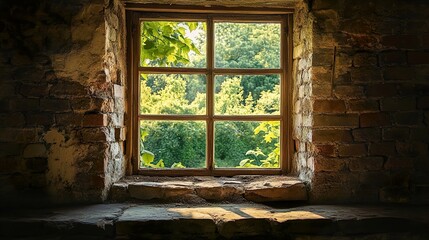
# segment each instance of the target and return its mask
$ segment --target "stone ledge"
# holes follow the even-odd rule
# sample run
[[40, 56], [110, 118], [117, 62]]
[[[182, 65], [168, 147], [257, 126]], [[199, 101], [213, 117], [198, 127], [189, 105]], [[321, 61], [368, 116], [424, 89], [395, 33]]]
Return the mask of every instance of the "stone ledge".
[[361, 240], [375, 239], [418, 240], [429, 239], [429, 206], [358, 206], [320, 205], [293, 207], [272, 207], [255, 203], [233, 204], [179, 204], [103, 204], [75, 207], [55, 208], [32, 210], [18, 209], [20, 210], [7, 209], [0, 211], [0, 239], [124, 239], [288, 239], [292, 240], [315, 239]]
[[297, 201], [307, 201], [307, 193], [305, 184], [297, 178], [286, 176], [247, 176], [225, 177], [196, 176], [194, 177], [160, 177], [130, 176], [112, 185], [110, 199], [115, 202], [132, 201], [141, 201], [154, 200], [172, 202], [188, 202], [201, 203], [215, 201], [241, 202], [245, 201], [258, 202]]

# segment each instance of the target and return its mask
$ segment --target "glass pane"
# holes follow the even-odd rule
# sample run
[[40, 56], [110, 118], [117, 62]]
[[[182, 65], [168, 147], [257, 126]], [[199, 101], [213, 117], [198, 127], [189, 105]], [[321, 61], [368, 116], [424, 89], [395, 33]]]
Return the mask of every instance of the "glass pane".
[[140, 74], [140, 114], [198, 114], [202, 115], [206, 113], [206, 76], [204, 75], [166, 74]]
[[279, 164], [280, 146], [279, 142], [280, 130], [280, 121], [263, 121], [259, 122], [253, 121], [227, 121], [221, 122], [215, 122], [215, 167], [220, 168], [279, 168]]
[[220, 22], [215, 24], [215, 68], [262, 68], [280, 68], [280, 23], [236, 23]]
[[140, 167], [143, 168], [204, 168], [206, 164], [206, 127], [205, 122], [201, 121], [140, 121]]
[[206, 22], [188, 22], [166, 21], [141, 21], [141, 45], [140, 66], [153, 67], [186, 67], [205, 68], [206, 64]]
[[220, 115], [263, 115], [268, 114], [279, 115], [280, 91], [280, 75], [219, 75], [215, 77], [215, 114]]

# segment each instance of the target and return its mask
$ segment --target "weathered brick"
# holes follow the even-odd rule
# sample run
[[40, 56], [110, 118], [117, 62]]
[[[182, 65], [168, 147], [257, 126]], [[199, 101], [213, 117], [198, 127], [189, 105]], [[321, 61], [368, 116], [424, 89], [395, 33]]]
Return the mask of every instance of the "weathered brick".
[[37, 142], [38, 140], [38, 134], [37, 129], [33, 128], [4, 128], [0, 133], [0, 141], [3, 142], [27, 143]]
[[79, 132], [82, 142], [86, 143], [93, 142], [111, 142], [115, 140], [115, 135], [114, 131], [110, 128], [102, 127], [104, 128], [89, 128], [81, 129]]
[[314, 130], [313, 133], [312, 137], [314, 142], [351, 142], [352, 140], [352, 136], [350, 131], [348, 130]]
[[362, 82], [370, 83], [374, 83], [383, 81], [383, 79], [382, 74], [380, 69], [373, 67], [375, 68], [356, 68], [352, 69], [351, 74], [351, 79], [352, 81], [357, 83]]
[[56, 122], [57, 125], [66, 126], [81, 126], [82, 124], [82, 120], [83, 116], [82, 114], [74, 113], [58, 113], [60, 114], [55, 114], [55, 118]]
[[385, 98], [381, 100], [381, 110], [384, 111], [409, 111], [416, 110], [416, 99], [413, 97], [394, 97], [392, 98]]
[[396, 155], [396, 150], [395, 143], [393, 142], [384, 142], [382, 143], [371, 143], [369, 146], [369, 151], [370, 155], [377, 156], [392, 156]]
[[349, 127], [354, 127], [359, 125], [359, 115], [357, 114], [336, 114], [334, 115], [314, 115], [314, 126], [330, 126]]
[[358, 53], [354, 55], [353, 60], [353, 65], [354, 67], [371, 66], [377, 66], [378, 62], [377, 55], [373, 53]]
[[361, 142], [373, 141], [377, 141], [381, 140], [381, 129], [377, 127], [378, 128], [363, 128], [353, 129], [352, 132], [353, 137], [354, 141]]
[[40, 102], [40, 108], [42, 111], [57, 112], [67, 112], [71, 110], [69, 101], [65, 99], [41, 99]]
[[424, 97], [419, 97], [417, 100], [417, 108], [419, 109], [423, 109], [428, 110], [429, 108], [429, 96], [422, 96]]
[[384, 68], [383, 76], [385, 80], [398, 80], [411, 81], [415, 79], [416, 74], [414, 69], [410, 67], [392, 66], [393, 67], [388, 67]]
[[384, 159], [381, 157], [366, 157], [362, 158], [354, 158], [350, 159], [349, 163], [349, 167], [350, 171], [355, 172], [360, 172], [360, 171], [364, 172], [369, 171], [377, 171], [382, 169], [383, 167]]
[[23, 153], [23, 157], [26, 158], [42, 158], [47, 157], [47, 150], [45, 145], [40, 143], [36, 144], [30, 144], [26, 146]]
[[376, 100], [350, 100], [348, 106], [349, 104], [349, 110], [353, 112], [370, 112], [379, 111], [379, 102]]
[[54, 115], [50, 113], [32, 113], [30, 112], [25, 114], [26, 124], [28, 126], [50, 126], [55, 123], [54, 119]]
[[384, 128], [383, 131], [383, 140], [407, 140], [409, 137], [409, 128], [397, 127], [394, 127], [390, 128]]
[[420, 112], [397, 112], [399, 113], [395, 113], [394, 116], [395, 122], [399, 125], [419, 125], [423, 123], [423, 117]]
[[347, 165], [348, 161], [347, 159], [333, 158], [327, 158], [317, 157], [315, 158], [314, 167], [314, 171], [317, 172], [336, 172], [345, 170]]
[[367, 155], [367, 148], [365, 144], [343, 144], [339, 146], [338, 145], [338, 150], [339, 156], [344, 157], [349, 156], [363, 156]]
[[360, 115], [360, 127], [368, 127], [383, 126], [387, 126], [391, 125], [391, 122], [390, 117], [388, 113], [364, 113]]
[[336, 151], [335, 153], [336, 148], [335, 145], [329, 144], [318, 144], [314, 145], [314, 152], [317, 154], [322, 156], [333, 157], [336, 155]]
[[410, 139], [415, 141], [426, 142], [426, 143], [429, 142], [429, 127], [421, 127], [419, 128], [411, 128], [410, 131]]
[[386, 162], [383, 167], [387, 170], [408, 170], [413, 168], [413, 158], [399, 157], [390, 157]]
[[16, 98], [18, 99], [14, 99], [9, 102], [9, 109], [12, 111], [38, 111], [39, 109], [39, 99], [20, 99]]
[[10, 158], [10, 156], [14, 156], [21, 155], [25, 144], [21, 144], [13, 142], [9, 142], [11, 143], [1, 143], [0, 146], [0, 159], [3, 159], [4, 156], [5, 158], [4, 159]]
[[420, 41], [418, 36], [416, 35], [390, 35], [382, 37], [381, 43], [385, 46], [398, 48], [403, 49], [414, 49], [415, 47], [420, 45]]
[[329, 85], [325, 84], [315, 84], [311, 87], [313, 87], [312, 91], [314, 96], [317, 98], [318, 97], [330, 97], [332, 93], [332, 87], [329, 83]]
[[338, 85], [340, 86], [335, 86], [334, 90], [334, 94], [337, 98], [344, 99], [353, 99], [360, 98], [364, 97], [364, 90], [362, 86], [354, 86], [342, 85]]
[[412, 142], [414, 143], [397, 142], [396, 145], [397, 152], [402, 156], [412, 157], [423, 156], [427, 157], [428, 155], [428, 146], [426, 143]]
[[107, 114], [85, 114], [83, 118], [83, 126], [86, 127], [100, 127], [107, 126], [108, 122], [108, 118]]
[[89, 93], [85, 87], [86, 86], [84, 86], [77, 82], [76, 82], [61, 81], [52, 86], [52, 87], [50, 91], [50, 95], [57, 98], [73, 98], [85, 96], [89, 95]]
[[345, 112], [345, 104], [343, 100], [315, 100], [313, 106], [313, 108], [314, 112], [323, 113], [341, 113]]
[[46, 84], [44, 85], [25, 84], [23, 84], [19, 86], [19, 93], [22, 95], [26, 97], [31, 97], [36, 98], [40, 97], [47, 96], [49, 92], [50, 86]]
[[334, 52], [333, 49], [323, 49], [319, 48], [313, 50], [313, 58], [312, 62], [313, 66], [331, 66], [334, 58], [333, 56]]
[[418, 52], [410, 51], [407, 56], [408, 58], [408, 64], [411, 65], [425, 64], [429, 64], [429, 52]]
[[401, 65], [406, 64], [406, 52], [404, 51], [388, 51], [380, 53], [380, 61], [381, 65], [385, 66], [390, 65]]
[[368, 85], [366, 89], [366, 95], [369, 97], [378, 97], [376, 98], [385, 97], [391, 97], [396, 96], [397, 92], [396, 85], [394, 84], [375, 84], [373, 85]]

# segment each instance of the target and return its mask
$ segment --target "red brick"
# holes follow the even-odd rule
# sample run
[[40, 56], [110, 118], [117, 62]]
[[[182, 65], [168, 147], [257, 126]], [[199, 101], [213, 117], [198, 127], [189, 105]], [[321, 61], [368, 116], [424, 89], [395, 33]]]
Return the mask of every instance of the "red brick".
[[390, 51], [386, 52], [382, 52], [380, 55], [380, 59], [381, 65], [392, 65], [405, 64], [406, 62], [406, 56], [404, 51]]
[[416, 110], [416, 99], [413, 97], [395, 97], [393, 98], [385, 98], [381, 100], [381, 110], [384, 111], [409, 111]]
[[429, 52], [408, 52], [408, 64], [411, 65], [428, 64], [429, 64]]
[[349, 167], [350, 171], [354, 172], [358, 172], [362, 171], [363, 172], [370, 171], [374, 171], [381, 170], [383, 167], [384, 159], [381, 157], [367, 157], [363, 158], [356, 158], [350, 159], [349, 163]]
[[398, 157], [394, 157], [388, 159], [385, 164], [384, 167], [386, 170], [409, 170], [413, 168], [413, 158]]
[[346, 156], [365, 156], [367, 153], [367, 149], [365, 144], [343, 144], [338, 147], [338, 150], [339, 156], [345, 157]]
[[348, 127], [354, 127], [359, 125], [359, 118], [358, 114], [338, 114], [334, 115], [315, 115], [314, 118], [314, 126], [329, 126]]
[[352, 132], [354, 141], [360, 142], [364, 142], [379, 141], [381, 138], [381, 132], [380, 128], [376, 127], [378, 128], [363, 128], [353, 129]]
[[410, 49], [414, 49], [421, 44], [418, 36], [416, 35], [390, 35], [388, 36], [384, 36], [381, 41], [381, 43], [385, 46], [399, 48]]
[[345, 112], [345, 104], [343, 100], [315, 100], [313, 107], [314, 112], [325, 113], [341, 113]]
[[364, 97], [364, 91], [363, 87], [359, 86], [354, 86], [342, 85], [338, 85], [340, 86], [336, 86], [334, 90], [334, 95], [339, 98], [342, 99], [353, 99], [360, 98]]
[[365, 113], [360, 115], [360, 127], [368, 127], [383, 126], [387, 126], [391, 125], [391, 122], [389, 114], [385, 113]]
[[83, 126], [86, 127], [100, 127], [107, 126], [108, 122], [107, 114], [85, 114], [83, 118]]
[[370, 112], [379, 111], [379, 102], [376, 100], [350, 100], [349, 103], [349, 107], [350, 111], [357, 112]]
[[351, 142], [352, 140], [352, 136], [350, 131], [346, 130], [314, 130], [313, 133], [313, 141], [316, 142]]
[[82, 129], [78, 132], [82, 140], [82, 142], [86, 143], [97, 142], [111, 142], [115, 140], [115, 134], [113, 130], [112, 129], [103, 127], [104, 128], [88, 128]]
[[424, 97], [419, 97], [417, 100], [417, 108], [419, 109], [423, 109], [428, 110], [429, 108], [429, 96], [422, 96]]
[[385, 80], [401, 80], [410, 81], [414, 79], [415, 79], [416, 73], [415, 74], [415, 69], [410, 67], [402, 67], [397, 66], [393, 67], [389, 67], [384, 69], [383, 75]]
[[373, 84], [375, 85], [371, 85], [367, 86], [366, 95], [369, 97], [389, 97], [396, 96], [397, 92], [396, 85], [394, 84]]
[[397, 152], [402, 156], [412, 157], [423, 156], [427, 157], [428, 155], [428, 146], [426, 143], [412, 142], [414, 143], [397, 142], [396, 145]]
[[353, 65], [354, 67], [369, 66], [377, 66], [377, 61], [378, 63], [377, 57], [375, 54], [371, 53], [358, 53], [354, 55], [353, 60]]
[[370, 144], [369, 149], [370, 155], [377, 156], [392, 156], [396, 155], [396, 152], [395, 143], [391, 142], [384, 142], [382, 143], [374, 143]]
[[59, 114], [55, 114], [56, 123], [57, 125], [66, 126], [81, 126], [82, 124], [82, 120], [83, 116], [82, 114], [72, 113], [61, 113]]

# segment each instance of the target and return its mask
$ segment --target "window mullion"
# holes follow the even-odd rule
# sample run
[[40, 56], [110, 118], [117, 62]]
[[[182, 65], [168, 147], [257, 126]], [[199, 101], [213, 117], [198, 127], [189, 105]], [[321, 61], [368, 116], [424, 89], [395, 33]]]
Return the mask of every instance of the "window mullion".
[[213, 72], [214, 64], [214, 29], [213, 18], [208, 17], [207, 22], [207, 67], [208, 71], [207, 78], [207, 89], [206, 94], [207, 98], [207, 113], [208, 117], [207, 122], [207, 154], [206, 158], [207, 167], [211, 173], [214, 168], [213, 161], [214, 163], [214, 124], [213, 120], [214, 110], [214, 70]]

